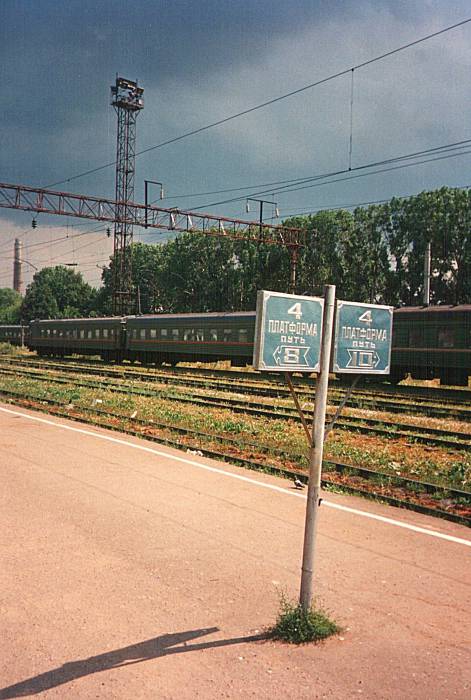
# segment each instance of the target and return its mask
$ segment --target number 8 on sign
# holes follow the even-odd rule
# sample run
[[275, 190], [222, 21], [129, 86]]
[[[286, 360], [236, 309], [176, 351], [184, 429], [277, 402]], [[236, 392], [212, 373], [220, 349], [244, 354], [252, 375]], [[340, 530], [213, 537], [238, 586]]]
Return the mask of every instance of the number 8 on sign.
[[284, 350], [283, 360], [283, 364], [294, 364], [296, 365], [300, 364], [300, 348], [285, 347]]

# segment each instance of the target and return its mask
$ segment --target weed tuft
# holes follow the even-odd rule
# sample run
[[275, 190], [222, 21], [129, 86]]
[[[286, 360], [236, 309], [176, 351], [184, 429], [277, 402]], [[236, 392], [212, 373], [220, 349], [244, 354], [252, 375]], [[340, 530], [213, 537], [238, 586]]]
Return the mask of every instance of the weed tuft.
[[280, 602], [280, 611], [275, 625], [271, 631], [273, 638], [278, 639], [294, 644], [302, 644], [312, 642], [318, 642], [340, 632], [341, 630], [337, 623], [329, 618], [325, 610], [313, 604], [309, 610], [305, 611], [300, 604], [289, 600], [282, 594]]

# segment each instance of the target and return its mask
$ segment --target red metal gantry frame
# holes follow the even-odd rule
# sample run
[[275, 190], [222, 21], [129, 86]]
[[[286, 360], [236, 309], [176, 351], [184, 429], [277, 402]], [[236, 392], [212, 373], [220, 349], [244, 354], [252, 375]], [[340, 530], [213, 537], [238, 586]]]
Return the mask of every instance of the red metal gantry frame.
[[279, 245], [289, 248], [298, 248], [304, 245], [304, 237], [302, 229], [280, 225], [260, 224], [256, 222], [227, 218], [205, 213], [179, 210], [174, 208], [162, 208], [151, 205], [147, 206], [147, 224], [145, 220], [146, 207], [142, 204], [127, 201], [126, 208], [119, 219], [116, 212], [120, 212], [119, 202], [104, 198], [62, 192], [14, 184], [0, 183], [0, 207], [54, 215], [69, 216], [113, 223], [119, 221], [150, 228], [181, 232], [190, 232], [242, 240], [253, 240], [274, 245]]
[[305, 244], [305, 234], [302, 229], [280, 225], [262, 224], [258, 222], [233, 219], [200, 212], [185, 211], [174, 208], [165, 208], [129, 202], [123, 208], [117, 201], [104, 198], [63, 192], [14, 184], [0, 183], [0, 208], [6, 208], [54, 215], [67, 216], [114, 223], [118, 222], [177, 232], [188, 232], [238, 240], [248, 240], [285, 247], [289, 250], [291, 257], [291, 270], [290, 291], [294, 292], [296, 281], [296, 266], [299, 248]]

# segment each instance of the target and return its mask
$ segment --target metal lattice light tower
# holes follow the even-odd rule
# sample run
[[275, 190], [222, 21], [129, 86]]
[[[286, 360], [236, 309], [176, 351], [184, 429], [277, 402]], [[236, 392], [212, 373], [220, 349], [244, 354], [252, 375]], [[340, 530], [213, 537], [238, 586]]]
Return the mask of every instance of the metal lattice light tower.
[[139, 88], [137, 83], [117, 76], [115, 85], [111, 87], [112, 104], [115, 108], [118, 119], [116, 172], [114, 244], [113, 299], [113, 315], [126, 315], [132, 312], [132, 272], [131, 249], [133, 234], [133, 225], [129, 221], [128, 205], [134, 198], [136, 123], [137, 115], [144, 105], [143, 98], [143, 88]]

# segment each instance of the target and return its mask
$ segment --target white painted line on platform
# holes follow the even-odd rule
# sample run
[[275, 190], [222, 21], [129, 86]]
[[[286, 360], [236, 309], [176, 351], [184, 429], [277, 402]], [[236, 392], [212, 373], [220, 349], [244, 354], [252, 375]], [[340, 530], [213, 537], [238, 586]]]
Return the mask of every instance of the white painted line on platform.
[[[306, 495], [271, 484], [262, 482], [249, 477], [237, 474], [163, 451], [96, 432], [52, 421], [38, 416], [34, 416], [0, 406], [0, 411], [66, 430], [93, 437], [146, 452], [215, 473], [271, 490], [306, 500]], [[471, 547], [471, 540], [461, 538], [410, 524], [405, 522], [331, 502], [323, 498], [323, 504], [331, 508], [379, 521], [391, 525], [455, 543]]]

